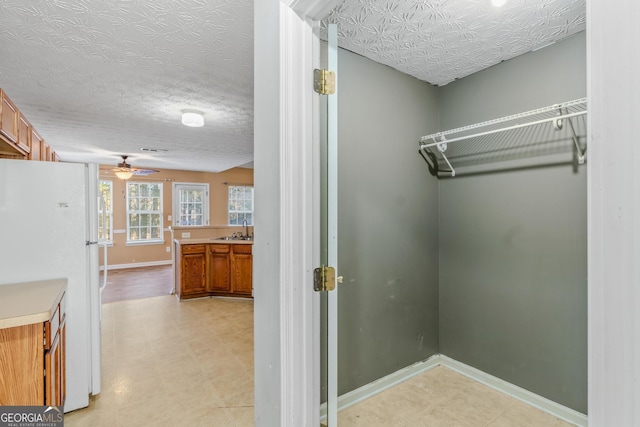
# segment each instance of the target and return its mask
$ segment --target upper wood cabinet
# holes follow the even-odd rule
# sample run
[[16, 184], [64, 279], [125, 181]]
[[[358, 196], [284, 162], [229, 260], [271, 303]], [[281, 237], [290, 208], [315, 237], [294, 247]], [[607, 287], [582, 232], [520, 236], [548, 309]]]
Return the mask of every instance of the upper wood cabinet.
[[49, 144], [42, 140], [41, 145], [41, 150], [40, 154], [41, 156], [41, 160], [48, 161], [50, 160], [50, 148]]
[[18, 144], [19, 124], [19, 111], [3, 90], [0, 88], [0, 157], [11, 158], [24, 159], [28, 152]]
[[18, 120], [18, 137], [17, 144], [19, 148], [28, 154], [31, 150], [31, 132], [32, 126], [23, 114], [19, 111]]
[[41, 151], [42, 153], [42, 146], [44, 143], [44, 141], [36, 131], [35, 129], [31, 128], [31, 139], [30, 137], [31, 145], [31, 150], [28, 159], [31, 160], [46, 160], [42, 156]]
[[18, 143], [18, 121], [19, 113], [17, 108], [2, 89], [0, 89], [0, 134], [13, 143]]
[[31, 124], [10, 99], [4, 91], [0, 88], [0, 158], [6, 158], [49, 161], [60, 161], [59, 157], [40, 136], [35, 130]]

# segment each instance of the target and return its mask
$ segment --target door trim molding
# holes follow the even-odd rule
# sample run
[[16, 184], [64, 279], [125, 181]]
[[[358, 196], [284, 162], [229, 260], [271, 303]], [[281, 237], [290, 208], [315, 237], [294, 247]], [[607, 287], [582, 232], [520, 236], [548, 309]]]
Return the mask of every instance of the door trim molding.
[[311, 73], [305, 73], [311, 52], [304, 47], [311, 44], [311, 32], [307, 23], [299, 18], [292, 10], [282, 7], [281, 14], [282, 32], [280, 36], [281, 108], [282, 114], [280, 128], [282, 137], [280, 151], [281, 161], [280, 180], [281, 212], [280, 219], [281, 239], [280, 254], [281, 290], [280, 299], [282, 402], [282, 417], [280, 425], [284, 427], [309, 425], [313, 413], [318, 413], [319, 402], [314, 402], [307, 390], [311, 387], [320, 388], [314, 385], [314, 357], [313, 326], [316, 309], [312, 280], [313, 265], [311, 239], [313, 233], [312, 222], [313, 215], [312, 158], [312, 98], [308, 93], [312, 84]]
[[314, 154], [318, 140], [314, 134], [317, 130], [317, 102], [312, 86], [312, 75], [318, 41], [315, 18], [323, 16], [336, 5], [337, 0], [263, 0], [254, 4], [255, 24], [254, 29], [255, 63], [254, 98], [255, 206], [261, 213], [256, 220], [257, 237], [254, 243], [254, 274], [259, 280], [254, 290], [255, 394], [255, 426], [316, 426], [319, 421], [320, 379], [319, 296], [312, 291], [313, 262], [318, 259], [319, 221], [314, 213], [318, 205], [317, 192], [319, 169]]

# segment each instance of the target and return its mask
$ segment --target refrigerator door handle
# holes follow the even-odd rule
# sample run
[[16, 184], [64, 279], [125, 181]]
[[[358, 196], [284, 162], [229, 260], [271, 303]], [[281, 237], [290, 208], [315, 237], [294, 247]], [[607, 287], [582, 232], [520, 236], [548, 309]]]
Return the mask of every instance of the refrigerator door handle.
[[[103, 248], [103, 281], [101, 285], [99, 287], [100, 295], [102, 295], [102, 291], [106, 288], [107, 283], [108, 263], [108, 246], [107, 242], [103, 242], [102, 244]], [[100, 301], [100, 307], [102, 307], [102, 303]]]

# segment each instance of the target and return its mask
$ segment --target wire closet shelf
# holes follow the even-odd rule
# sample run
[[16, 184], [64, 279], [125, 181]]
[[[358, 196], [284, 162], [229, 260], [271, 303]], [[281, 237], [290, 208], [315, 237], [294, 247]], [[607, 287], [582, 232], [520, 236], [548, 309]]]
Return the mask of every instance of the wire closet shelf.
[[572, 151], [578, 164], [583, 164], [585, 160], [586, 144], [586, 126], [587, 98], [582, 98], [484, 122], [423, 136], [419, 141], [419, 150], [427, 162], [432, 175], [439, 176], [440, 171], [455, 176], [456, 172], [453, 166], [468, 166], [491, 162], [511, 160], [528, 157], [556, 154]]

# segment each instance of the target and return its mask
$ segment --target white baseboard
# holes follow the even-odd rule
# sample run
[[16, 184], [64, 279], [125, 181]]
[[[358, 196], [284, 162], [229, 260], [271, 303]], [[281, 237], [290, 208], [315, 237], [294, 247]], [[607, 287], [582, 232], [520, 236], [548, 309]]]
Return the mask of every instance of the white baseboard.
[[[440, 365], [440, 355], [435, 355], [424, 361], [419, 362], [397, 371], [338, 397], [338, 411], [342, 410], [371, 397], [387, 389], [403, 382], [424, 372]], [[322, 403], [320, 408], [321, 422], [327, 419], [327, 410], [326, 403]]]
[[588, 424], [588, 416], [564, 406], [517, 386], [444, 355], [440, 355], [441, 364], [446, 367], [468, 377], [541, 410], [563, 420], [580, 427], [586, 427]]
[[[171, 265], [173, 260], [161, 260], [163, 261], [139, 262], [141, 263], [117, 264], [108, 264], [108, 270], [128, 269], [130, 268], [149, 267], [154, 266]], [[100, 271], [104, 271], [104, 266], [100, 266]]]
[[[338, 411], [345, 409], [426, 371], [441, 365], [477, 381], [521, 401], [537, 408], [558, 418], [580, 427], [587, 427], [588, 423], [587, 416], [529, 391], [512, 384], [446, 356], [438, 354], [431, 357], [425, 361], [414, 364], [338, 397]], [[326, 402], [320, 406], [321, 421], [326, 420], [327, 414]]]

